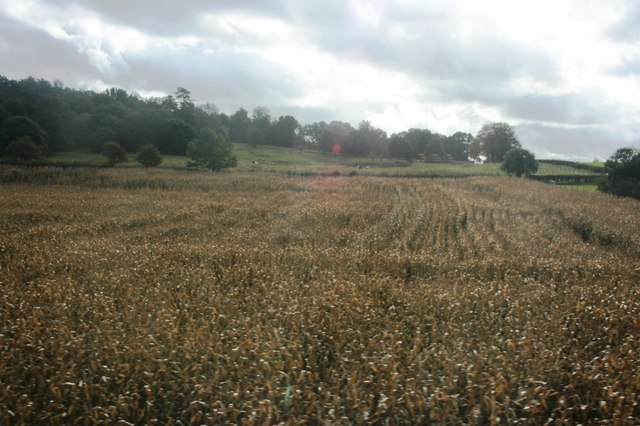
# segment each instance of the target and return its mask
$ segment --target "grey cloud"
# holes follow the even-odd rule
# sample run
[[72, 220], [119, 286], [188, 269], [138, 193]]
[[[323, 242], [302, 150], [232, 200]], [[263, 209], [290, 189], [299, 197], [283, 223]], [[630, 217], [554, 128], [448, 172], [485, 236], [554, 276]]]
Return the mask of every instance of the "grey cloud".
[[[380, 12], [384, 15], [380, 28], [372, 28], [362, 24], [354, 24], [353, 18], [342, 2], [329, 2], [323, 13], [313, 8], [296, 13], [297, 21], [296, 26], [302, 29], [307, 38], [329, 53], [339, 56], [344, 52], [358, 52], [374, 66], [408, 74], [445, 99], [498, 103], [503, 101], [503, 89], [512, 78], [524, 76], [551, 85], [560, 80], [560, 71], [554, 60], [546, 51], [524, 46], [509, 40], [502, 34], [495, 33], [489, 23], [477, 21], [478, 29], [472, 38], [459, 38], [460, 24], [456, 19], [455, 11], [444, 8], [436, 8], [421, 10], [406, 8], [389, 8]], [[402, 31], [407, 37], [398, 36], [398, 30]], [[486, 93], [489, 86], [494, 93]]]
[[109, 1], [97, 0], [90, 0], [69, 2], [65, 0], [49, 0], [50, 4], [57, 5], [59, 9], [70, 10], [73, 4], [87, 10], [92, 11], [100, 15], [101, 19], [111, 23], [130, 27], [149, 34], [165, 36], [172, 36], [192, 33], [198, 30], [197, 25], [198, 18], [204, 15], [230, 11], [244, 11], [252, 14], [277, 15], [282, 13], [284, 3], [271, 0], [248, 0], [240, 2], [232, 0], [218, 0], [214, 1], [200, 0], [183, 0], [178, 2], [171, 0], [113, 0]]
[[273, 109], [288, 102], [289, 97], [301, 94], [304, 89], [294, 76], [287, 75], [278, 67], [252, 54], [229, 51], [223, 51], [204, 53], [195, 57], [191, 52], [176, 51], [169, 54], [152, 50], [141, 56], [123, 58], [127, 66], [120, 71], [116, 78], [119, 85], [149, 91], [173, 92], [179, 85], [191, 91], [196, 102], [214, 102], [224, 112], [231, 113], [240, 107], [249, 108], [260, 105], [266, 105]]
[[52, 80], [59, 80], [68, 85], [74, 85], [78, 82], [101, 77], [100, 73], [91, 63], [88, 58], [77, 51], [74, 47], [63, 41], [55, 39], [46, 33], [20, 24], [0, 14], [0, 57], [4, 58], [0, 72], [10, 78], [20, 79], [30, 76]]
[[608, 31], [608, 35], [615, 40], [633, 43], [640, 41], [640, 3], [636, 1], [623, 1], [617, 0], [615, 3], [615, 8], [621, 12], [621, 19], [616, 22]]
[[322, 107], [286, 106], [287, 107], [271, 108], [273, 114], [278, 116], [283, 115], [292, 115], [297, 119], [299, 123], [303, 124], [324, 121], [328, 123], [335, 120], [348, 121], [349, 118], [337, 114], [336, 111], [326, 107]]
[[[618, 43], [622, 42], [632, 45], [637, 45], [640, 41], [640, 2], [634, 1], [616, 1], [616, 7], [621, 13], [621, 18], [613, 25], [609, 29], [606, 35], [613, 41]], [[627, 57], [619, 64], [610, 71], [616, 75], [629, 76], [636, 76], [640, 75], [640, 53], [636, 50], [635, 54]]]
[[571, 94], [558, 96], [540, 95], [531, 95], [507, 99], [502, 109], [506, 116], [526, 120], [553, 123], [583, 125], [603, 124], [609, 122], [615, 115], [615, 111], [597, 104], [590, 98], [582, 95]]
[[606, 159], [619, 147], [637, 144], [640, 140], [622, 140], [618, 132], [606, 127], [584, 127], [578, 128], [545, 126], [541, 124], [523, 124], [515, 127], [516, 133], [522, 144], [528, 149], [532, 151], [540, 158], [567, 158], [582, 161], [591, 161], [595, 155], [602, 159]]
[[[103, 44], [102, 48], [113, 61], [112, 69], [101, 72], [91, 63], [90, 59], [70, 43], [54, 39], [46, 33], [13, 21], [0, 13], [0, 50], [5, 58], [14, 58], [4, 66], [1, 72], [12, 78], [22, 78], [32, 74], [39, 78], [58, 79], [73, 86], [91, 80], [132, 91], [172, 93], [178, 86], [185, 87], [192, 92], [196, 101], [215, 102], [224, 112], [232, 112], [241, 107], [249, 108], [253, 105], [268, 105], [273, 109], [286, 104], [291, 96], [298, 96], [303, 89], [295, 76], [289, 75], [256, 53], [261, 43], [267, 46], [268, 40], [255, 40], [243, 33], [229, 34], [215, 27], [208, 29], [210, 38], [204, 44], [183, 49], [157, 45], [135, 55], [121, 55], [111, 52], [108, 44]], [[171, 27], [172, 16], [178, 16], [178, 21], [202, 9], [217, 12], [237, 8], [237, 2], [216, 2], [214, 6], [201, 7], [207, 2], [192, 0], [185, 3], [163, 2], [105, 2], [88, 0], [82, 3], [82, 7], [90, 7], [103, 18], [110, 16], [112, 22], [137, 28], [138, 17], [144, 15], [150, 16], [151, 21], [142, 23], [146, 29], [179, 30], [179, 26]], [[255, 3], [266, 9], [269, 2], [245, 2], [241, 9]], [[238, 50], [233, 46], [249, 46], [254, 53]], [[68, 7], [69, 2], [55, 1], [50, 4]], [[70, 17], [72, 22], [82, 17]], [[74, 28], [66, 28], [74, 35]], [[178, 14], [178, 5], [182, 14]]]
[[[276, 17], [296, 27], [308, 41], [333, 55], [347, 57], [354, 55], [368, 60], [374, 66], [409, 74], [443, 98], [471, 101], [500, 101], [500, 93], [487, 93], [486, 88], [491, 84], [499, 92], [499, 86], [515, 75], [530, 74], [541, 81], [551, 81], [558, 78], [551, 61], [543, 52], [527, 50], [488, 30], [480, 32], [471, 40], [462, 43], [456, 36], [457, 23], [452, 11], [441, 7], [424, 8], [420, 10], [406, 7], [386, 7], [380, 11], [382, 22], [379, 28], [374, 29], [355, 20], [354, 11], [343, 1], [277, 3], [266, 1], [236, 2], [229, 0], [212, 3], [201, 0], [188, 0], [178, 3], [171, 1], [145, 1], [133, 2], [89, 0], [78, 4], [100, 14], [103, 19], [141, 30], [165, 34], [193, 31], [194, 19], [199, 16], [234, 10]], [[241, 33], [229, 34], [215, 27], [215, 23], [207, 29], [212, 40], [206, 42], [221, 45], [267, 45], [269, 39], [257, 40]], [[400, 29], [411, 39], [399, 38], [394, 32]], [[67, 8], [69, 3], [56, 0], [52, 3]]]
[[614, 75], [625, 77], [640, 77], [640, 52], [637, 52], [635, 55], [629, 56], [625, 58], [618, 64], [609, 71]]

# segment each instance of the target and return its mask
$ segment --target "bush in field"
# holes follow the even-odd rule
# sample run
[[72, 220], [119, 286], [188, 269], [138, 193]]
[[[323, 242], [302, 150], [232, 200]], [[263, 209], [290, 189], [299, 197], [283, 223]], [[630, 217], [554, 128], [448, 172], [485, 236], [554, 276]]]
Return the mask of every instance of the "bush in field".
[[625, 147], [617, 150], [606, 162], [605, 166], [607, 174], [607, 180], [600, 185], [600, 190], [617, 195], [625, 196], [629, 196], [640, 199], [640, 150], [635, 148]]
[[538, 167], [534, 154], [525, 149], [519, 148], [513, 148], [504, 154], [504, 160], [500, 168], [509, 175], [513, 175], [520, 177], [523, 175], [527, 175], [536, 174]]
[[33, 141], [30, 136], [26, 135], [13, 140], [7, 147], [5, 152], [7, 156], [24, 160], [30, 160], [42, 157], [43, 153], [42, 148]]
[[158, 149], [154, 145], [148, 144], [144, 144], [136, 156], [136, 161], [146, 168], [151, 167], [156, 167], [161, 164], [162, 158]]
[[106, 157], [110, 166], [114, 166], [118, 162], [127, 162], [127, 157], [126, 152], [123, 147], [119, 144], [115, 142], [106, 142], [103, 148], [102, 155]]
[[231, 143], [225, 133], [216, 130], [208, 129], [203, 129], [196, 138], [189, 143], [187, 151], [187, 155], [197, 166], [216, 171], [231, 167], [237, 166], [237, 159], [232, 153], [232, 148]]

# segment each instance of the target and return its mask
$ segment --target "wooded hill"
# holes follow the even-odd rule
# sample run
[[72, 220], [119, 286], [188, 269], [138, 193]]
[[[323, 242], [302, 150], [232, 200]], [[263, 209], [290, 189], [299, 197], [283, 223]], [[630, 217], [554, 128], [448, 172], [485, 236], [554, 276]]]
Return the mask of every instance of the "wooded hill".
[[4, 155], [9, 144], [15, 139], [27, 135], [44, 154], [81, 149], [99, 153], [105, 143], [115, 141], [129, 152], [136, 152], [145, 144], [155, 145], [163, 155], [185, 155], [188, 144], [202, 128], [208, 128], [225, 131], [232, 143], [246, 143], [253, 146], [264, 145], [315, 148], [329, 153], [338, 143], [342, 154], [434, 162], [468, 161], [468, 146], [474, 138], [471, 134], [460, 132], [447, 136], [424, 129], [411, 129], [390, 136], [363, 120], [356, 129], [351, 124], [339, 121], [300, 124], [296, 118], [290, 115], [274, 118], [266, 107], [256, 107], [250, 115], [243, 107], [229, 116], [210, 103], [196, 104], [188, 89], [179, 87], [174, 94], [159, 98], [145, 98], [118, 88], [111, 88], [102, 92], [84, 91], [65, 87], [60, 83], [30, 77], [19, 81], [0, 76], [0, 155]]

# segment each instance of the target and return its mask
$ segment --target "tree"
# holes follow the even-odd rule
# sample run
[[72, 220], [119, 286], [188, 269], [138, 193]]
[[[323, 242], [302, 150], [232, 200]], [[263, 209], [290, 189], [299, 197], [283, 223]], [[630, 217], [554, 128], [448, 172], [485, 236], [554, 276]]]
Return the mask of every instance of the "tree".
[[34, 142], [29, 135], [25, 135], [13, 140], [7, 147], [5, 152], [7, 156], [24, 160], [29, 160], [39, 158], [43, 155], [41, 147]]
[[[22, 116], [27, 116], [39, 125], [47, 136], [46, 152], [49, 148], [58, 149], [65, 145], [62, 130], [63, 115], [67, 105], [60, 100], [58, 96], [61, 88], [54, 89], [52, 85], [47, 81], [40, 79], [37, 80], [32, 77], [17, 82], [14, 86], [15, 94], [19, 96], [21, 105], [21, 111], [12, 111], [12, 115]], [[31, 135], [34, 142], [39, 145], [43, 146], [38, 140]], [[12, 138], [7, 142], [11, 142]]]
[[[157, 129], [158, 120], [156, 120], [154, 116], [159, 114], [153, 114], [146, 112], [135, 112], [128, 115], [119, 122], [117, 142], [128, 150], [134, 152], [139, 150], [142, 145], [154, 142], [155, 138], [155, 129]], [[166, 117], [171, 117], [168, 113]]]
[[178, 87], [175, 93], [175, 99], [179, 108], [173, 112], [177, 115], [178, 119], [179, 118], [190, 124], [194, 124], [194, 117], [195, 105], [191, 97], [191, 93], [186, 89], [182, 87]]
[[368, 153], [373, 156], [386, 156], [388, 152], [386, 132], [371, 125], [369, 121], [364, 120], [360, 122], [359, 126], [354, 135], [354, 143], [358, 143], [358, 141], [364, 141], [364, 142], [368, 148]]
[[392, 135], [389, 141], [388, 151], [390, 156], [394, 158], [399, 158], [407, 160], [413, 160], [417, 159], [429, 162], [436, 162], [451, 161], [452, 157], [445, 151], [445, 136], [435, 133], [427, 129], [412, 128], [407, 131]]
[[392, 135], [389, 139], [388, 149], [390, 158], [396, 158], [406, 160], [411, 160], [413, 157], [413, 152], [411, 144], [409, 139], [408, 132], [401, 132]]
[[406, 140], [409, 145], [410, 150], [407, 155], [406, 159], [424, 159], [426, 153], [426, 149], [429, 142], [435, 135], [427, 129], [410, 128], [405, 134], [406, 136]]
[[261, 130], [266, 138], [270, 134], [273, 124], [273, 120], [270, 112], [267, 107], [262, 106], [254, 108], [252, 115], [251, 122], [251, 127]]
[[177, 155], [185, 155], [189, 141], [193, 139], [196, 133], [195, 129], [189, 124], [183, 120], [178, 118], [171, 118], [171, 119], [160, 122], [156, 131], [156, 136], [155, 140], [160, 151], [166, 154]]
[[605, 168], [607, 172], [607, 179], [599, 187], [600, 190], [622, 196], [629, 196], [640, 199], [640, 150], [634, 148], [626, 147], [617, 150], [605, 163]]
[[178, 109], [178, 104], [175, 99], [172, 95], [167, 95], [159, 101], [160, 104], [162, 108], [171, 113], [175, 113]]
[[118, 141], [129, 151], [139, 151], [142, 146], [146, 144], [152, 144], [158, 146], [159, 150], [165, 154], [180, 155], [185, 155], [188, 143], [194, 138], [195, 134], [193, 127], [180, 118], [173, 117], [170, 113], [161, 109], [153, 110], [150, 109], [137, 113], [130, 114], [120, 121], [118, 132]]
[[299, 124], [293, 116], [288, 115], [286, 116], [280, 116], [278, 120], [272, 125], [270, 143], [274, 145], [288, 147], [294, 147], [298, 145], [299, 139], [298, 135], [299, 131]]
[[33, 142], [41, 148], [43, 154], [48, 152], [48, 136], [39, 124], [27, 116], [12, 116], [4, 121], [0, 127], [0, 152], [4, 152], [9, 144], [13, 141], [23, 136], [28, 136], [31, 140]]
[[352, 155], [362, 156], [371, 155], [383, 156], [387, 154], [386, 137], [386, 133], [380, 129], [373, 127], [369, 121], [361, 121], [357, 129], [352, 131], [351, 144], [346, 146], [345, 152]]
[[90, 133], [90, 142], [85, 142], [85, 146], [89, 146], [93, 152], [99, 152], [101, 147], [107, 142], [116, 140], [117, 134], [112, 128], [108, 127], [99, 127]]
[[194, 113], [194, 120], [192, 124], [196, 129], [199, 129], [205, 127], [216, 129], [220, 129], [222, 126], [221, 116], [218, 108], [215, 104], [211, 103], [205, 103], [195, 108]]
[[187, 156], [197, 165], [211, 170], [218, 171], [226, 168], [237, 166], [237, 159], [232, 153], [232, 145], [225, 133], [221, 131], [209, 129], [202, 129], [196, 138], [189, 143], [187, 151]]
[[[66, 138], [69, 142], [72, 148], [86, 148], [98, 153], [101, 151], [102, 145], [95, 145], [93, 140], [88, 138], [88, 135], [92, 132], [91, 125], [91, 116], [87, 113], [81, 113], [71, 112], [65, 123], [64, 129]], [[108, 140], [113, 140], [116, 138], [112, 138]]]
[[616, 176], [635, 177], [640, 178], [640, 171], [638, 162], [640, 158], [640, 151], [639, 149], [628, 147], [618, 149], [605, 163], [608, 174]]
[[456, 161], [468, 161], [468, 149], [474, 138], [471, 134], [462, 132], [456, 132], [456, 133], [446, 138], [445, 145], [445, 149], [448, 154]]
[[140, 163], [143, 167], [147, 168], [152, 167], [156, 167], [161, 164], [162, 158], [158, 149], [154, 145], [148, 144], [144, 144], [136, 156], [136, 161]]
[[229, 136], [232, 142], [237, 143], [246, 143], [247, 139], [247, 134], [251, 123], [251, 119], [249, 118], [248, 113], [245, 109], [241, 108], [230, 116], [228, 125], [229, 127]]
[[507, 151], [513, 148], [522, 148], [516, 136], [514, 130], [508, 123], [491, 123], [483, 125], [471, 144], [469, 146], [469, 157], [476, 159], [480, 159], [484, 158], [487, 162], [495, 163], [502, 162]]
[[350, 155], [357, 156], [365, 156], [369, 155], [370, 151], [369, 141], [364, 134], [357, 130], [353, 130], [350, 138], [345, 146], [343, 146], [343, 152]]
[[119, 144], [115, 142], [111, 141], [104, 144], [102, 155], [106, 157], [108, 161], [108, 164], [112, 167], [118, 162], [127, 162], [127, 156], [126, 152], [123, 147]]
[[186, 109], [193, 108], [194, 104], [192, 100], [190, 91], [182, 87], [178, 87], [175, 93], [175, 98], [177, 99], [180, 109]]
[[247, 137], [247, 141], [254, 149], [259, 145], [261, 145], [265, 143], [265, 138], [264, 134], [262, 130], [254, 127], [253, 127], [249, 129]]
[[320, 143], [321, 136], [328, 123], [321, 121], [319, 122], [315, 122], [310, 124], [306, 124], [301, 127], [300, 134], [304, 143], [310, 146], [314, 147], [318, 147]]
[[424, 149], [424, 155], [427, 162], [447, 162], [453, 159], [446, 153], [444, 143], [444, 138], [442, 135], [434, 134], [428, 140], [426, 145]]
[[318, 142], [318, 150], [331, 152], [336, 144], [341, 147], [341, 149], [351, 144], [354, 129], [349, 123], [337, 121], [333, 121], [324, 127]]
[[523, 175], [528, 175], [535, 174], [538, 169], [538, 163], [536, 162], [534, 154], [525, 149], [519, 148], [511, 148], [504, 156], [504, 160], [500, 168], [509, 175], [513, 175], [520, 177]]

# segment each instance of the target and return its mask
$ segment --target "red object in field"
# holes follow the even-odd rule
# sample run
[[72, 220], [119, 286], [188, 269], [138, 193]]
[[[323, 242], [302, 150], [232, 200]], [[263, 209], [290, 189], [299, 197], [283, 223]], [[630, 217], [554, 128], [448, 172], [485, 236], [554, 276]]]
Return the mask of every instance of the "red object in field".
[[341, 147], [338, 143], [334, 144], [332, 148], [332, 152], [335, 154], [339, 154], [341, 150]]

